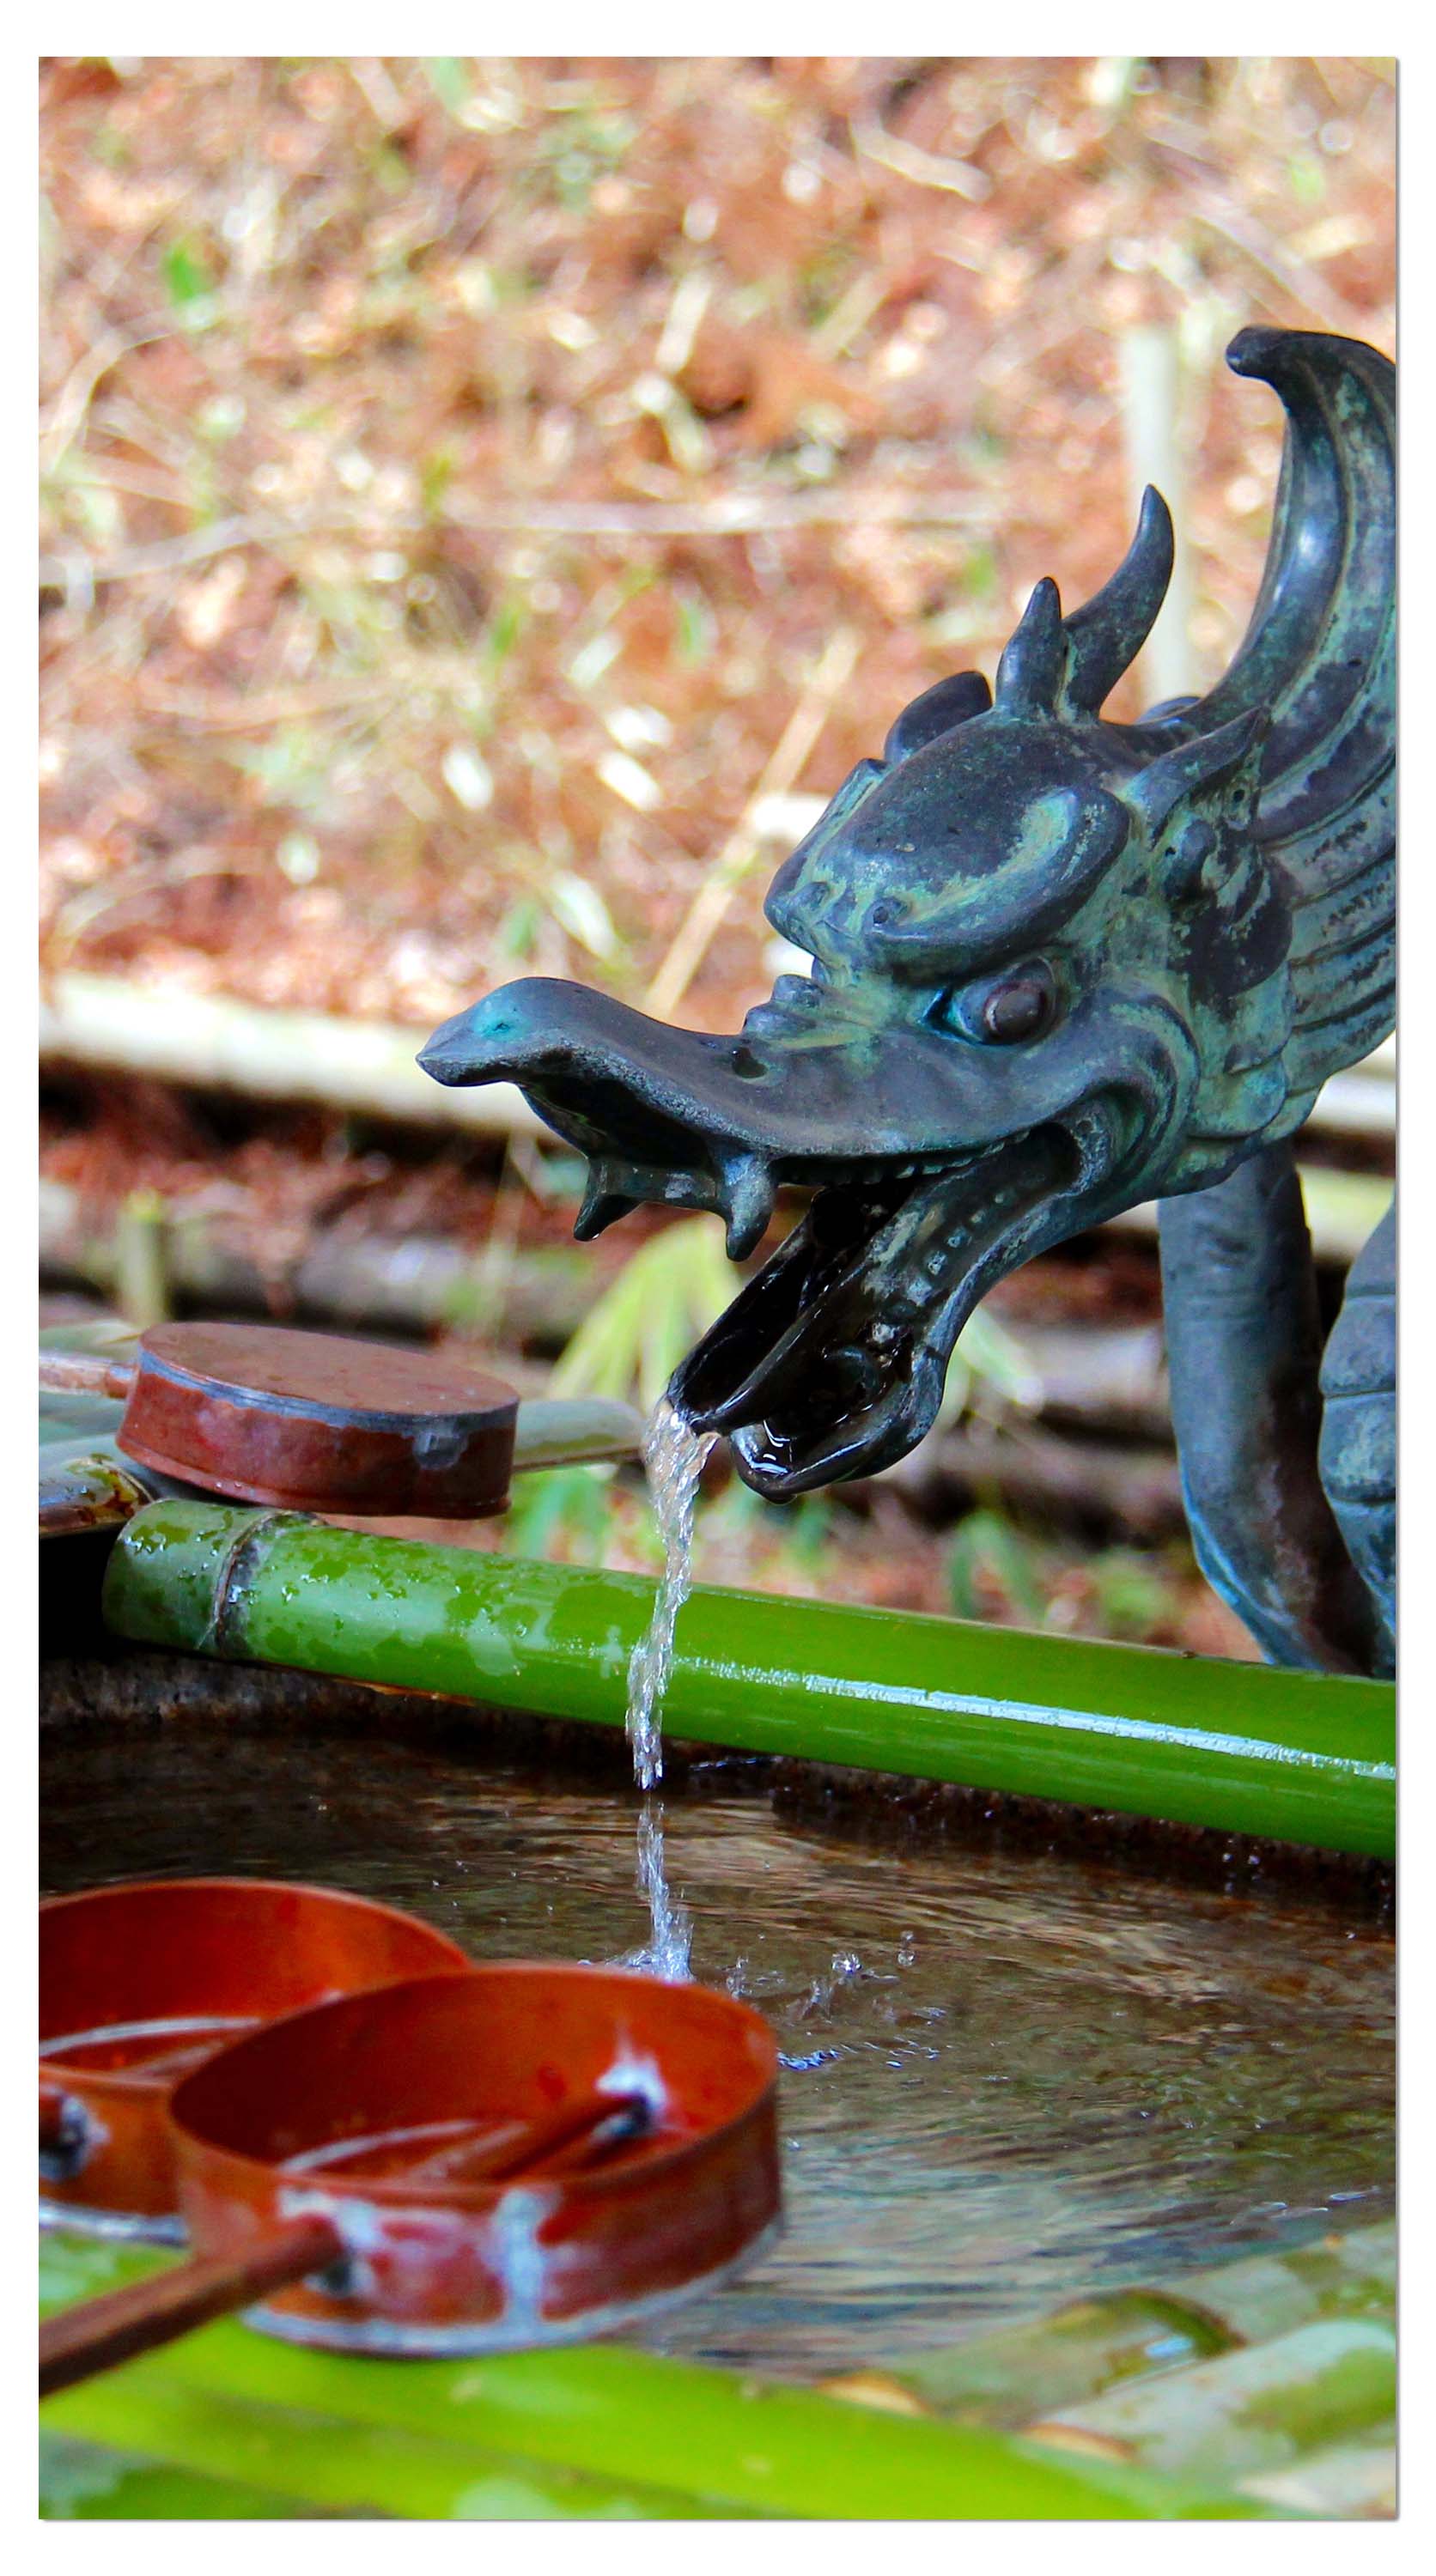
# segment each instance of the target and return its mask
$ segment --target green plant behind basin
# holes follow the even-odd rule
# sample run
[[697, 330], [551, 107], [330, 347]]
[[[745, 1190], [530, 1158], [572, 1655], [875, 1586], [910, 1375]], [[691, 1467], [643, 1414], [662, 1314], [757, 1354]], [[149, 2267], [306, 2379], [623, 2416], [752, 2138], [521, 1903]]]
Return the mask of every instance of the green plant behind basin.
[[1158, 1641], [1173, 1628], [1183, 1577], [1192, 1571], [1184, 1548], [1168, 1551], [1116, 1546], [1083, 1551], [1027, 1529], [998, 1509], [970, 1511], [955, 1532], [946, 1558], [950, 1604], [956, 1616], [1064, 1631], [1084, 1624], [1092, 1633], [1135, 1644]]
[[[646, 1412], [656, 1404], [681, 1360], [726, 1309], [743, 1281], [726, 1259], [720, 1229], [708, 1216], [677, 1221], [635, 1251], [578, 1328], [554, 1368], [550, 1392], [566, 1396], [592, 1395], [639, 1403]], [[968, 1322], [950, 1362], [940, 1424], [955, 1420], [982, 1394], [1022, 1407], [1032, 1399], [1031, 1378], [1010, 1336], [992, 1317], [980, 1312]]]
[[602, 1293], [556, 1363], [549, 1389], [556, 1396], [593, 1395], [638, 1402], [646, 1412], [656, 1404], [680, 1360], [723, 1312], [735, 1291], [735, 1280], [724, 1253], [721, 1233], [709, 1219], [695, 1218], [669, 1226], [632, 1254], [615, 1281]]

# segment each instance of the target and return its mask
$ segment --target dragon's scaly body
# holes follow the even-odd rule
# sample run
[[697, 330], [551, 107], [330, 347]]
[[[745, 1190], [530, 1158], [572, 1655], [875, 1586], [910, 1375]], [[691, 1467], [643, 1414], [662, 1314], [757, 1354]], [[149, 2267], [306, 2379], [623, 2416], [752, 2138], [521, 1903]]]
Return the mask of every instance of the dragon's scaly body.
[[989, 687], [973, 672], [937, 684], [898, 717], [879, 760], [860, 763], [773, 883], [770, 919], [815, 960], [811, 977], [784, 977], [735, 1040], [669, 1029], [581, 988], [535, 979], [506, 987], [440, 1029], [420, 1059], [444, 1082], [512, 1079], [593, 1165], [578, 1231], [587, 1236], [642, 1199], [721, 1211], [735, 1258], [761, 1239], [779, 1183], [812, 1188], [811, 1209], [681, 1369], [674, 1394], [697, 1424], [729, 1432], [742, 1475], [776, 1496], [879, 1468], [908, 1450], [933, 1421], [955, 1337], [987, 1287], [1035, 1253], [1144, 1199], [1160, 1199], [1174, 1410], [1188, 1509], [1203, 1566], [1272, 1654], [1289, 1661], [1382, 1669], [1389, 1663], [1394, 1512], [1389, 1228], [1364, 1254], [1324, 1359], [1290, 1143], [1327, 1076], [1363, 1057], [1391, 1029], [1394, 992], [1394, 370], [1371, 348], [1323, 335], [1248, 330], [1228, 353], [1236, 372], [1274, 385], [1287, 411], [1287, 443], [1267, 569], [1243, 647], [1214, 691], [1123, 727], [1100, 709], [1149, 632], [1171, 576], [1171, 520], [1150, 491], [1127, 559], [1095, 599], [1065, 618], [1053, 583], [1040, 582]]

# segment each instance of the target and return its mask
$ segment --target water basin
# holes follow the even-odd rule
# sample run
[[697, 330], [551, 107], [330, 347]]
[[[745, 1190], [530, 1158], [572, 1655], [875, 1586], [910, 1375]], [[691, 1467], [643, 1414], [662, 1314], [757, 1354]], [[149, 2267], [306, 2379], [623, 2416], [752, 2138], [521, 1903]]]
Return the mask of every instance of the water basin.
[[[1376, 1925], [1294, 1898], [1236, 1897], [1052, 1855], [855, 1841], [777, 1818], [766, 1796], [702, 1782], [667, 1795], [668, 1878], [692, 1918], [694, 1975], [749, 1999], [772, 2020], [788, 2063], [780, 2097], [787, 2230], [752, 2271], [652, 2328], [649, 2346], [805, 2378], [950, 2340], [1077, 2296], [1387, 2215], [1393, 2200], [1393, 1949]], [[617, 1960], [645, 1939], [648, 1909], [635, 1884], [634, 1797], [609, 1785], [389, 1742], [267, 1737], [200, 1727], [66, 1737], [45, 1750], [42, 1873], [47, 1894], [129, 1875], [203, 1870], [313, 1878], [413, 1910], [479, 1958]]]

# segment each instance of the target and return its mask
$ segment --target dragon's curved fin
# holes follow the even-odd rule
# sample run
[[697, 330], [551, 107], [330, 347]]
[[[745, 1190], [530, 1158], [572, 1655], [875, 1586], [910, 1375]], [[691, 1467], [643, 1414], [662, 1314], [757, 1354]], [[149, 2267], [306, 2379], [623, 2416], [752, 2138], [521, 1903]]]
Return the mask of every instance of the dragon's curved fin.
[[883, 747], [883, 761], [889, 765], [905, 759], [932, 740], [991, 708], [992, 694], [986, 678], [976, 671], [964, 671], [938, 681], [902, 710], [889, 732]]
[[1294, 909], [1291, 962], [1295, 1023], [1284, 1057], [1293, 1097], [1310, 1095], [1328, 1075], [1358, 1060], [1389, 1033], [1394, 1022], [1395, 768], [1395, 371], [1390, 361], [1363, 343], [1325, 334], [1249, 328], [1226, 352], [1234, 372], [1272, 384], [1287, 411], [1286, 438], [1267, 564], [1246, 635], [1227, 674], [1206, 697], [1158, 725], [1129, 729], [1145, 746], [1212, 730], [1257, 707], [1271, 713], [1254, 835]]

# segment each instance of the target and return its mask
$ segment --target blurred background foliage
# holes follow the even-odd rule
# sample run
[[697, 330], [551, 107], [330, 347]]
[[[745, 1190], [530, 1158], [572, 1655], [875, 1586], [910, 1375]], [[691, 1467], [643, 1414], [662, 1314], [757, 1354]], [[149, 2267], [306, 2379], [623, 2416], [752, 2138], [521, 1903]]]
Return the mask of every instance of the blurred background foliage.
[[[1052, 569], [1073, 601], [1105, 579], [1131, 531], [1136, 363], [1156, 350], [1172, 390], [1161, 441], [1187, 541], [1185, 656], [1198, 687], [1232, 654], [1260, 572], [1280, 440], [1277, 405], [1224, 375], [1222, 345], [1248, 321], [1324, 327], [1394, 345], [1394, 69], [1360, 58], [51, 58], [42, 67], [42, 965], [424, 1029], [515, 971], [577, 976], [704, 1027], [732, 1025], [773, 979], [761, 894], [810, 797], [828, 794], [911, 696], [959, 664], [991, 665], [1038, 574]], [[429, 1317], [548, 1362], [633, 1243], [644, 1248], [618, 1304], [588, 1317], [568, 1374], [650, 1389], [698, 1317], [729, 1287], [716, 1243], [644, 1218], [588, 1256], [582, 1312], [540, 1333], [514, 1324], [514, 1263], [557, 1257], [573, 1212], [573, 1161], [513, 1138], [499, 1173], [472, 1142], [416, 1158], [349, 1118], [226, 1119], [181, 1091], [92, 1085], [64, 1096], [44, 1128], [47, 1177], [93, 1214], [148, 1193], [247, 1224], [272, 1303], [320, 1220], [397, 1240], [443, 1232], [475, 1255]], [[860, 1523], [841, 1513], [844, 1581], [938, 1606], [1175, 1634], [1216, 1615], [1187, 1563], [1141, 1581], [996, 1513], [894, 1570], [889, 1496]], [[797, 1582], [833, 1507], [757, 1517], [732, 1491], [705, 1570]], [[527, 1537], [550, 1547], [603, 1543], [573, 1477], [530, 1490]], [[1015, 1396], [999, 1318], [955, 1392]], [[605, 1482], [587, 1478], [621, 1550], [646, 1546]]]
[[[1038, 573], [1055, 567], [1070, 597], [1102, 580], [1129, 534], [1119, 411], [1121, 334], [1170, 321], [1187, 352], [1197, 677], [1215, 674], [1237, 641], [1260, 560], [1280, 431], [1276, 405], [1223, 377], [1219, 349], [1245, 321], [1315, 324], [1392, 342], [1393, 95], [1389, 68], [1354, 61], [884, 60], [248, 60], [54, 63], [46, 73], [42, 507], [47, 589], [44, 762], [46, 955], [144, 964], [253, 997], [431, 1022], [511, 966], [578, 974], [641, 994], [725, 832], [737, 823], [808, 669], [840, 623], [857, 628], [862, 653], [801, 783], [830, 790], [910, 695], [959, 661], [992, 659]], [[693, 998], [716, 1022], [765, 983], [758, 881], [714, 940]]]

